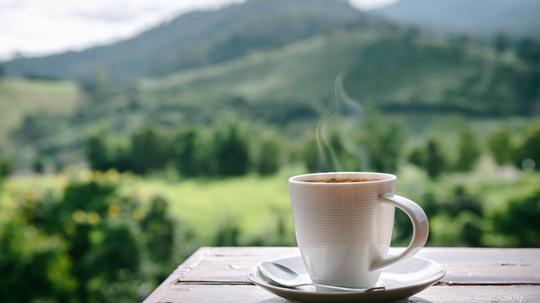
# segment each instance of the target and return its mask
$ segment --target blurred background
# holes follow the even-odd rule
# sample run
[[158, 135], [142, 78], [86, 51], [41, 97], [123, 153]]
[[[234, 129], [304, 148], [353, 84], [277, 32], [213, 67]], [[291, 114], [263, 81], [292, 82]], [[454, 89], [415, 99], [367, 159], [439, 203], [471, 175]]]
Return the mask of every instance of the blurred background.
[[[0, 0], [0, 228], [0, 291], [3, 302], [130, 302], [143, 300], [175, 267], [200, 246], [295, 245], [286, 178], [294, 174], [334, 170], [366, 170], [395, 173], [399, 176], [398, 192], [420, 203], [430, 217], [430, 246], [540, 247], [540, 1], [531, 0], [351, 0], [310, 0], [74, 1]], [[393, 246], [407, 244], [411, 231], [410, 221], [397, 212]]]

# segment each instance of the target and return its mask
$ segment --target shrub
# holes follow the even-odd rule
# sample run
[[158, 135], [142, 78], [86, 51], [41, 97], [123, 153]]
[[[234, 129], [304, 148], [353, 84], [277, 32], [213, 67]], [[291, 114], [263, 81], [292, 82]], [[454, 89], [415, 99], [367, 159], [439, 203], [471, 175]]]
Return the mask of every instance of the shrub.
[[468, 128], [461, 131], [459, 136], [459, 140], [457, 153], [458, 157], [455, 164], [455, 169], [458, 171], [469, 171], [473, 169], [479, 158], [481, 154], [480, 146], [477, 141], [476, 135], [474, 133], [471, 129]]
[[447, 167], [448, 162], [445, 155], [442, 152], [439, 144], [437, 140], [432, 138], [427, 141], [425, 146], [416, 148], [410, 153], [408, 157], [408, 161], [419, 167], [424, 169], [430, 178], [435, 179], [439, 177], [444, 171]]
[[[105, 174], [97, 173], [82, 181], [71, 181], [59, 196], [39, 193], [24, 194], [16, 199], [14, 213], [9, 215], [0, 227], [0, 269], [3, 274], [0, 278], [0, 291], [3, 295], [3, 302], [30, 302], [36, 300], [55, 299], [60, 302], [130, 302], [142, 300], [136, 286], [146, 282], [153, 286], [163, 278], [163, 272], [168, 272], [174, 243], [175, 223], [168, 217], [167, 202], [162, 198], [154, 198], [147, 213], [135, 197], [122, 194], [118, 191], [117, 174], [112, 171]], [[27, 282], [35, 284], [30, 292], [23, 289], [17, 292], [17, 287], [28, 286]]]
[[498, 165], [502, 165], [510, 163], [514, 149], [510, 134], [505, 128], [500, 128], [489, 135], [488, 141], [488, 145], [491, 153], [493, 157]]
[[514, 158], [515, 164], [519, 167], [523, 166], [525, 160], [532, 160], [532, 168], [536, 170], [540, 170], [540, 122], [537, 122], [527, 129], [525, 137], [522, 143], [518, 148], [516, 152]]
[[507, 237], [512, 244], [521, 247], [536, 247], [540, 246], [540, 189], [530, 194], [516, 198], [509, 201], [495, 212], [492, 219], [494, 230], [498, 233]]
[[282, 150], [283, 146], [273, 137], [265, 137], [258, 145], [258, 151], [255, 158], [254, 168], [257, 173], [264, 176], [269, 175], [275, 174], [279, 169], [281, 162]]
[[369, 157], [369, 167], [375, 171], [386, 172], [396, 172], [398, 167], [402, 150], [404, 143], [404, 136], [398, 123], [389, 121], [385, 121], [375, 112], [367, 112], [363, 138], [363, 144], [366, 146]]
[[180, 132], [174, 137], [171, 144], [172, 156], [176, 165], [177, 170], [181, 175], [189, 177], [194, 176], [200, 173], [198, 169], [197, 148], [198, 132], [194, 129], [188, 129]]
[[220, 129], [217, 130], [214, 135], [214, 141], [213, 152], [216, 168], [216, 173], [221, 176], [238, 176], [248, 173], [250, 158], [249, 150], [246, 138], [238, 127], [233, 124], [224, 130]]

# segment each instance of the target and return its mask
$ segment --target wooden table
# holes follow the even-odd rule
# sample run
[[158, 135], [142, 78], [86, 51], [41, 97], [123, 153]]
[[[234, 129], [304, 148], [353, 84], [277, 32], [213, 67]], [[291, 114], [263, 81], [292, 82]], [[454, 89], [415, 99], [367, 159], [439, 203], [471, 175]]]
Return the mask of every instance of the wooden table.
[[[435, 285], [410, 298], [408, 302], [500, 302], [511, 303], [540, 302], [540, 249], [454, 248], [423, 248], [419, 255], [436, 261], [446, 266], [447, 275]], [[280, 247], [241, 248], [237, 247], [223, 248], [204, 247], [197, 251], [174, 271], [143, 303], [190, 302], [252, 302], [277, 303], [286, 301], [252, 284], [246, 277], [248, 271], [261, 261], [276, 258], [299, 255], [297, 248]], [[401, 249], [395, 249], [390, 253], [396, 253]]]

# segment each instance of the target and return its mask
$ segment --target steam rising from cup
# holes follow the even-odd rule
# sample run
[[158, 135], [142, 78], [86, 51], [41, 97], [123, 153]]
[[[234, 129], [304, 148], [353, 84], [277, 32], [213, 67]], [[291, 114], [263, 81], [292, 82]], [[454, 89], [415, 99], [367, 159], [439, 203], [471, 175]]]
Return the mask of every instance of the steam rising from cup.
[[[349, 116], [355, 118], [359, 122], [362, 114], [362, 107], [360, 102], [349, 97], [344, 88], [343, 83], [348, 73], [342, 71], [336, 78], [331, 93], [330, 101], [326, 110], [322, 115], [317, 124], [316, 129], [316, 139], [318, 151], [318, 171], [342, 171], [343, 167], [336, 152], [328, 138], [329, 128], [334, 125], [333, 121], [336, 117], [345, 116]], [[351, 150], [360, 150], [352, 146], [350, 140], [344, 141], [345, 147]], [[359, 157], [365, 157], [365, 153], [359, 153]]]

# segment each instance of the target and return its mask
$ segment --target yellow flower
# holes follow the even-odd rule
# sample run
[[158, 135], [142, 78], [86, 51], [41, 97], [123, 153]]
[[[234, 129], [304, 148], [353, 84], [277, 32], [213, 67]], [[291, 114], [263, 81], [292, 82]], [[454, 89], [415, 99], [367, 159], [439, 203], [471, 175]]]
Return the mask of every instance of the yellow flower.
[[81, 181], [86, 182], [90, 181], [93, 177], [93, 174], [91, 170], [87, 170], [83, 172], [81, 176]]
[[138, 209], [137, 209], [133, 212], [132, 216], [134, 220], [138, 221], [142, 220], [142, 219], [144, 216], [144, 212], [142, 210]]
[[117, 204], [112, 204], [108, 209], [108, 216], [112, 218], [113, 218], [117, 217], [120, 213], [121, 209]]
[[92, 225], [96, 225], [100, 223], [101, 219], [99, 214], [95, 212], [90, 212], [87, 216], [88, 223], [90, 223]]
[[106, 172], [105, 176], [107, 180], [108, 181], [112, 181], [114, 182], [118, 180], [119, 176], [118, 172], [114, 169], [110, 169]]
[[72, 215], [72, 219], [77, 223], [85, 223], [86, 219], [86, 214], [84, 211], [80, 210], [76, 210]]

